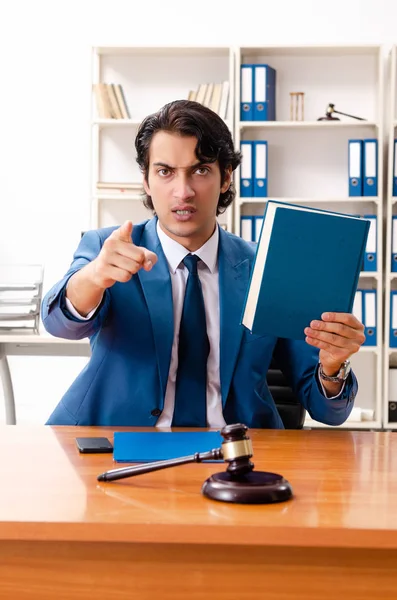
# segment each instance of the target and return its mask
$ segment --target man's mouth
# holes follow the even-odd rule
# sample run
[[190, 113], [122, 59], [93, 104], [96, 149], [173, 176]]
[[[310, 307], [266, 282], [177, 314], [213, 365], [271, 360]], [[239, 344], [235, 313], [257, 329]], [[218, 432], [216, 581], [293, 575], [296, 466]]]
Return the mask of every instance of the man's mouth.
[[174, 209], [172, 211], [175, 216], [177, 220], [182, 222], [191, 220], [197, 211], [194, 207], [186, 206], [182, 206], [182, 207]]

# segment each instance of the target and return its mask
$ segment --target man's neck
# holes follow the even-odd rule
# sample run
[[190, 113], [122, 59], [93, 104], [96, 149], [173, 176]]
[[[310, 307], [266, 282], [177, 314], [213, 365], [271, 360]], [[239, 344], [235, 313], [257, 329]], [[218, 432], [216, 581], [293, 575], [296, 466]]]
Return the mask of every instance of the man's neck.
[[190, 252], [195, 252], [200, 248], [211, 238], [214, 233], [215, 229], [217, 225], [215, 222], [213, 227], [209, 234], [201, 236], [195, 237], [186, 237], [178, 236], [174, 234], [165, 228], [159, 220], [159, 225], [163, 233], [178, 243], [185, 248]]

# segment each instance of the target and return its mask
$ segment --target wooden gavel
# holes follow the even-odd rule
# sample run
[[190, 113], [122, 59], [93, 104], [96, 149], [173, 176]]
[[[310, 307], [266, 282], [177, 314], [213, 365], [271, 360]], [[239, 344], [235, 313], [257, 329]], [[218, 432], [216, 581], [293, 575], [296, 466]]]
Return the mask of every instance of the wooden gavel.
[[171, 467], [195, 462], [199, 463], [208, 460], [223, 460], [228, 464], [225, 472], [212, 474], [203, 484], [202, 493], [207, 497], [215, 500], [238, 503], [270, 503], [286, 501], [292, 497], [292, 490], [290, 484], [281, 475], [259, 471], [254, 471], [254, 464], [249, 460], [253, 455], [253, 449], [251, 440], [247, 434], [248, 428], [245, 424], [233, 424], [222, 427], [221, 434], [224, 439], [220, 447], [204, 453], [199, 453], [189, 456], [134, 466], [118, 468], [103, 473], [97, 477], [98, 481], [104, 482], [117, 480]]

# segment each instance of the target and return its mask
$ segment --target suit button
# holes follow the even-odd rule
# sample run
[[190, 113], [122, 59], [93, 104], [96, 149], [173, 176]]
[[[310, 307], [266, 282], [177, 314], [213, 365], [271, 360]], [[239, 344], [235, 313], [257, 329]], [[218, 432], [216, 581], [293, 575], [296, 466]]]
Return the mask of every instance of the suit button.
[[157, 408], [153, 410], [152, 409], [151, 414], [153, 416], [160, 416], [162, 411], [159, 409]]

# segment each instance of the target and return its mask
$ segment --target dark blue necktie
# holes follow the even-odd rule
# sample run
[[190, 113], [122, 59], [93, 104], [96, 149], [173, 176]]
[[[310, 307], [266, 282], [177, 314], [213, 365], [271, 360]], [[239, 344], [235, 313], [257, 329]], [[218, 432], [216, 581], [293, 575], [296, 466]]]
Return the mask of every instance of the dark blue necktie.
[[209, 343], [207, 335], [204, 302], [201, 285], [198, 275], [197, 264], [200, 259], [197, 255], [190, 255], [185, 256], [183, 262], [189, 272], [187, 281], [179, 334], [178, 361], [175, 395], [175, 405], [172, 426], [177, 427], [206, 427], [206, 398], [207, 376], [207, 362], [209, 351]]

